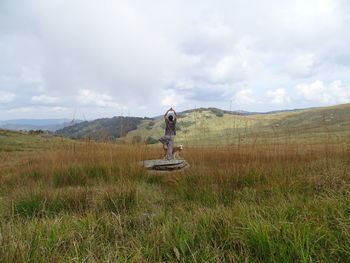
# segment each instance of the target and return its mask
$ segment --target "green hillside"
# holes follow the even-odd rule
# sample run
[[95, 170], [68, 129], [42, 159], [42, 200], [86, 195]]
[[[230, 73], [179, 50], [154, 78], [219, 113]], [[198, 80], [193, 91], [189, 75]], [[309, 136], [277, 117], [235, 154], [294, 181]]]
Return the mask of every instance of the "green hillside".
[[16, 131], [0, 129], [0, 178], [1, 180], [1, 175], [9, 173], [7, 169], [11, 169], [14, 167], [20, 166], [22, 167], [24, 163], [22, 158], [28, 158], [25, 156], [30, 156], [34, 157], [37, 156], [37, 153], [46, 150], [53, 151], [51, 150], [56, 150], [62, 147], [63, 143], [66, 145], [71, 145], [73, 141], [56, 135], [51, 133], [35, 132], [30, 132]]
[[0, 129], [0, 154], [6, 154], [14, 152], [29, 152], [41, 149], [44, 149], [51, 146], [51, 145], [56, 143], [59, 144], [62, 140], [67, 141], [67, 139], [62, 138], [52, 133], [47, 133], [36, 131], [32, 132], [18, 131]]
[[[178, 131], [176, 139], [177, 143], [183, 143], [187, 145], [236, 145], [248, 143], [281, 142], [310, 142], [324, 140], [338, 143], [348, 139], [350, 135], [350, 104], [346, 104], [329, 107], [309, 109], [271, 114], [242, 115], [233, 114], [215, 109], [200, 109], [196, 111], [190, 111], [180, 115], [178, 121]], [[164, 119], [157, 120], [145, 120], [141, 122], [136, 130], [131, 131], [121, 140], [127, 143], [142, 141], [153, 143], [164, 133]]]
[[56, 133], [73, 139], [88, 138], [95, 140], [103, 140], [111, 138], [117, 138], [123, 136], [128, 132], [137, 128], [138, 124], [145, 119], [136, 117], [115, 117], [111, 118], [105, 118], [99, 119], [92, 121], [87, 121], [75, 124], [56, 131]]

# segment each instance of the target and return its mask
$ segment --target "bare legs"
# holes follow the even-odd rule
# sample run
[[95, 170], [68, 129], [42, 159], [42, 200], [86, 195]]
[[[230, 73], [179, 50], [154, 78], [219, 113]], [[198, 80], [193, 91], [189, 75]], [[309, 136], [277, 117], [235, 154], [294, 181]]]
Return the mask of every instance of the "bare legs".
[[170, 135], [169, 138], [170, 139], [168, 144], [167, 147], [167, 152], [166, 159], [170, 160], [171, 159], [173, 158], [172, 151], [173, 153], [174, 141], [174, 137], [175, 137], [174, 135]]

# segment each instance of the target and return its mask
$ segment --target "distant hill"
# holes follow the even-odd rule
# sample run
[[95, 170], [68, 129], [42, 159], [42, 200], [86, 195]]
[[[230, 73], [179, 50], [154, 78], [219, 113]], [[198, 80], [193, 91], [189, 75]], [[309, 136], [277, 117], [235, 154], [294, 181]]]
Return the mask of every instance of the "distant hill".
[[[179, 114], [183, 114], [197, 112], [210, 111], [215, 114], [218, 115], [226, 114], [239, 115], [249, 115], [268, 114], [273, 114], [285, 112], [291, 112], [303, 110], [304, 109], [296, 109], [280, 110], [265, 112], [251, 112], [242, 110], [238, 110], [232, 111], [224, 110], [213, 107], [205, 108], [201, 107], [201, 108], [192, 109], [183, 111], [178, 113]], [[163, 117], [163, 115], [160, 115], [153, 117], [153, 119], [162, 119]]]
[[[272, 143], [287, 142], [309, 142], [323, 140], [330, 142], [344, 143], [350, 140], [350, 103], [328, 107], [288, 110], [260, 113], [237, 111], [227, 111], [215, 108], [201, 108], [183, 111], [179, 115], [177, 130], [176, 143], [182, 143], [186, 145], [238, 145], [246, 143], [262, 143], [267, 142]], [[95, 140], [103, 140], [109, 138], [115, 138], [122, 143], [139, 143], [156, 144], [164, 132], [165, 125], [161, 115], [154, 118], [122, 117], [105, 118], [77, 123], [70, 125], [64, 122], [61, 124], [69, 126], [56, 130], [56, 134], [71, 138], [89, 138]], [[30, 124], [44, 130], [45, 125], [49, 125], [56, 120], [31, 120]], [[22, 125], [29, 124], [22, 120], [16, 120], [7, 125]]]
[[22, 130], [26, 131], [33, 130], [42, 130], [55, 131], [74, 124], [81, 122], [81, 120], [72, 120], [74, 121], [67, 119], [13, 119], [15, 120], [10, 120], [0, 121], [0, 128], [10, 130]]
[[66, 127], [62, 129], [56, 131], [56, 133], [67, 137], [76, 139], [83, 138], [89, 138], [95, 140], [101, 140], [109, 138], [118, 138], [125, 135], [129, 132], [136, 129], [141, 122], [146, 120], [150, 120], [149, 118], [129, 117], [114, 117], [112, 118], [107, 118], [97, 119], [93, 121], [86, 121]]
[[[182, 143], [186, 145], [238, 145], [244, 143], [277, 142], [311, 142], [317, 140], [325, 140], [329, 142], [344, 142], [350, 140], [350, 104], [345, 104], [328, 107], [290, 110], [269, 112], [265, 113], [239, 112], [231, 112], [213, 108], [202, 108], [190, 110], [179, 113], [178, 125], [178, 132], [176, 138], [176, 143]], [[121, 139], [125, 142], [131, 142], [137, 140], [145, 141], [147, 143], [157, 143], [157, 139], [164, 134], [164, 122], [162, 118], [147, 120], [142, 121], [135, 130], [129, 132], [126, 137]]]

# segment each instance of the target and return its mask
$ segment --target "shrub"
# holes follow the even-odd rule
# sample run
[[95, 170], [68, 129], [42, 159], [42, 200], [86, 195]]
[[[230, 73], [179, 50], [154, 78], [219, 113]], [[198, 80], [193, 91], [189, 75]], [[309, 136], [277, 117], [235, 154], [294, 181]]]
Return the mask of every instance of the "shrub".
[[132, 144], [137, 144], [141, 143], [142, 139], [142, 137], [138, 135], [134, 135], [136, 136], [133, 136], [132, 140]]
[[13, 204], [13, 213], [16, 215], [23, 217], [30, 217], [39, 216], [41, 213], [43, 208], [43, 204], [39, 197], [37, 196], [30, 196], [28, 197], [18, 201]]
[[108, 169], [106, 167], [100, 166], [96, 166], [98, 167], [90, 167], [86, 168], [86, 172], [89, 177], [90, 178], [94, 179], [98, 179], [100, 178], [104, 180], [105, 181], [107, 181], [108, 177]]
[[147, 144], [154, 144], [158, 143], [158, 140], [153, 138], [154, 137], [149, 137], [151, 136], [147, 137], [146, 141], [144, 142]]
[[223, 111], [219, 109], [214, 108], [210, 108], [211, 111], [218, 117], [223, 117], [224, 115]]
[[149, 130], [150, 130], [154, 127], [155, 123], [154, 121], [151, 121], [147, 124], [146, 129]]

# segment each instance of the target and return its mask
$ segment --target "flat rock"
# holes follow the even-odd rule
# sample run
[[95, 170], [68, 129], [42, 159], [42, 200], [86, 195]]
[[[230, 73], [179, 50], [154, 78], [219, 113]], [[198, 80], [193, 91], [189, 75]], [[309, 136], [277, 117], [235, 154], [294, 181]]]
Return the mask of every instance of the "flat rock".
[[189, 166], [186, 160], [182, 159], [167, 160], [163, 159], [158, 159], [156, 160], [149, 160], [143, 161], [140, 163], [141, 165], [142, 166], [149, 170], [162, 171], [169, 171], [180, 170], [185, 168], [188, 166]]

